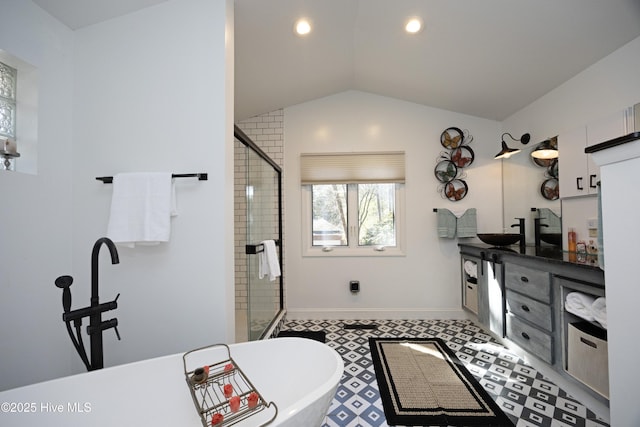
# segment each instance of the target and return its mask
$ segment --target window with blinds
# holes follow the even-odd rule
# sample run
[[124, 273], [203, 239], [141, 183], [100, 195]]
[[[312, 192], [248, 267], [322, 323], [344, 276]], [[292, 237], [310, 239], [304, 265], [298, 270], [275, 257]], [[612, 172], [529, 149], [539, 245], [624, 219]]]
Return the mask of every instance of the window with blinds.
[[300, 158], [301, 172], [301, 183], [305, 197], [303, 197], [303, 242], [304, 254], [308, 256], [394, 256], [403, 255], [401, 243], [403, 193], [405, 178], [404, 152], [367, 152], [365, 153], [340, 153], [302, 154]]

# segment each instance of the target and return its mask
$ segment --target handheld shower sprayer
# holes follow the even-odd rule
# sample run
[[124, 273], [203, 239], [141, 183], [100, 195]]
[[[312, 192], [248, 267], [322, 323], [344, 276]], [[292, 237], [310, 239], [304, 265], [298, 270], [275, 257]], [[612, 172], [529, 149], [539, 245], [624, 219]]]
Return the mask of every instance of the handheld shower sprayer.
[[73, 282], [73, 277], [66, 275], [58, 277], [55, 281], [55, 285], [59, 288], [63, 289], [63, 293], [62, 300], [63, 308], [65, 312], [69, 312], [71, 310], [72, 300], [71, 293], [69, 288]]

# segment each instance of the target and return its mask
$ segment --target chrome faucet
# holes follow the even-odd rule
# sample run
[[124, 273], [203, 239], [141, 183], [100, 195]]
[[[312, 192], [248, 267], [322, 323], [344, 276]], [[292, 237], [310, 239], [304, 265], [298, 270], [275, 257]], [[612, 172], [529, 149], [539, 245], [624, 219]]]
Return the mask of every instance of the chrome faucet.
[[[121, 339], [117, 329], [118, 322], [116, 318], [105, 321], [102, 320], [102, 312], [117, 309], [117, 300], [120, 294], [112, 301], [100, 304], [99, 299], [98, 272], [98, 257], [101, 246], [106, 245], [110, 252], [112, 264], [119, 264], [119, 256], [115, 245], [109, 238], [103, 237], [96, 241], [93, 248], [91, 262], [91, 306], [71, 311], [71, 293], [69, 288], [74, 280], [71, 276], [61, 276], [56, 279], [55, 285], [63, 290], [63, 320], [66, 324], [69, 335], [80, 357], [89, 371], [103, 368], [103, 348], [102, 331], [113, 328], [118, 339]], [[82, 321], [83, 317], [90, 317], [90, 323], [86, 330], [90, 340], [91, 361], [89, 361], [83, 344], [81, 330]], [[72, 320], [76, 331], [74, 335], [71, 325]]]
[[525, 222], [525, 218], [514, 218], [518, 220], [518, 223], [513, 224], [512, 223], [511, 228], [515, 227], [519, 227], [519, 231], [520, 239], [519, 238], [520, 246], [520, 252], [523, 253], [526, 251], [526, 243]]

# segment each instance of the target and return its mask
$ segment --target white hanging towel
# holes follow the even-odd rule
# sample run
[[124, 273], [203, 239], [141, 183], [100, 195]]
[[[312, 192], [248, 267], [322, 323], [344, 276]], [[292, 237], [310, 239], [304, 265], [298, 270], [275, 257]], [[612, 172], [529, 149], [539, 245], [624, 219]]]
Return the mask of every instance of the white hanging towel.
[[259, 259], [259, 278], [261, 279], [268, 275], [270, 281], [274, 281], [276, 277], [281, 275], [280, 265], [279, 265], [277, 248], [274, 240], [267, 240], [260, 242], [263, 246], [263, 251], [258, 253]]
[[175, 190], [172, 180], [171, 173], [122, 173], [114, 175], [113, 184], [113, 191], [107, 235], [111, 240], [118, 244], [133, 247], [137, 244], [151, 245], [169, 241], [170, 233], [170, 217], [177, 214], [175, 207]]

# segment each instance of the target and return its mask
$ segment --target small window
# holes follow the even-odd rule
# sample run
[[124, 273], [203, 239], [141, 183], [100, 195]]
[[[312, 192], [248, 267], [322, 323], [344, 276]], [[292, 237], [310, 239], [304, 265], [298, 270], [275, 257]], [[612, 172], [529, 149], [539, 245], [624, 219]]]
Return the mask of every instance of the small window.
[[346, 153], [304, 153], [300, 155], [301, 181], [303, 196], [303, 254], [307, 256], [359, 256], [404, 255], [402, 248], [402, 214], [405, 174], [405, 152], [350, 152]]
[[39, 72], [37, 68], [4, 50], [0, 48], [0, 169], [33, 174], [37, 174], [37, 156], [38, 114]]
[[348, 246], [349, 244], [347, 231], [349, 227], [348, 209], [347, 202], [347, 184], [333, 184], [329, 185], [311, 185], [313, 210], [312, 215], [312, 246]]
[[16, 104], [17, 70], [1, 62], [0, 63], [0, 137], [15, 138], [16, 132]]
[[403, 184], [391, 183], [368, 183], [364, 184], [319, 184], [305, 186], [307, 193], [304, 225], [305, 255], [344, 256], [402, 255], [400, 231], [400, 214], [399, 203], [402, 199]]
[[359, 246], [372, 246], [395, 247], [396, 243], [395, 210], [395, 184], [384, 183], [382, 184], [357, 184], [358, 200], [358, 242]]

